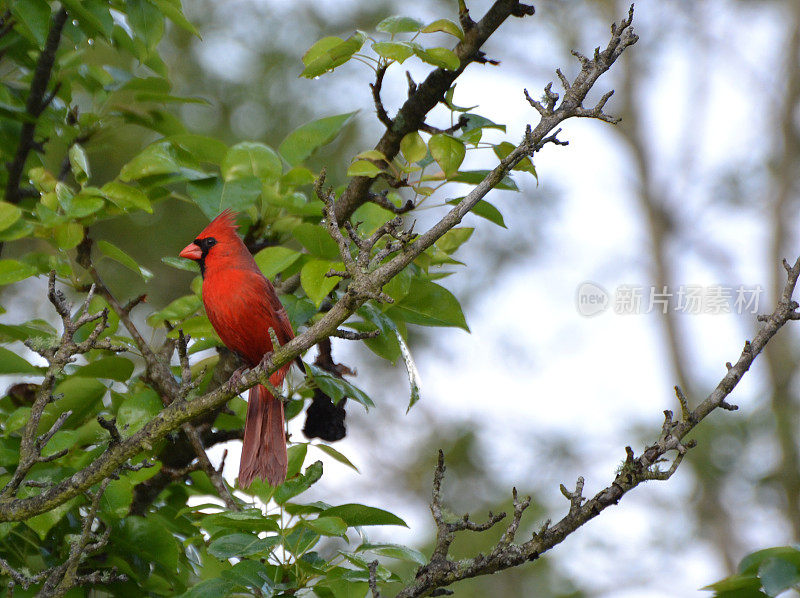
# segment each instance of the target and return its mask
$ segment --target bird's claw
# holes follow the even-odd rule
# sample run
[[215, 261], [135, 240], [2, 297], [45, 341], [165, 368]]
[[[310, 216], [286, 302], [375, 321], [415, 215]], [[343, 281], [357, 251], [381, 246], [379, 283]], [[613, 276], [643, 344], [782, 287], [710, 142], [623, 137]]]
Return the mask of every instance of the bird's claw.
[[274, 352], [270, 351], [266, 353], [265, 353], [260, 362], [259, 365], [260, 368], [266, 368], [267, 363], [272, 357], [273, 353]]
[[247, 368], [243, 366], [234, 371], [229, 378], [227, 384], [232, 391], [241, 381], [243, 374], [246, 369]]

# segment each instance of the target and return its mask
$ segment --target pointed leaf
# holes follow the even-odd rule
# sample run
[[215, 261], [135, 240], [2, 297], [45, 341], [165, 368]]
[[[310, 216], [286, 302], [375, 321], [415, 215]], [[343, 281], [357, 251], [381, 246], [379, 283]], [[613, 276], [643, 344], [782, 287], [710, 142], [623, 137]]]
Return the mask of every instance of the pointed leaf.
[[307, 158], [318, 148], [331, 142], [339, 133], [343, 127], [356, 112], [351, 112], [323, 118], [304, 124], [290, 133], [279, 146], [279, 152], [291, 166], [297, 166]]
[[0, 285], [11, 284], [25, 279], [38, 273], [36, 268], [28, 264], [11, 259], [0, 259]]
[[390, 41], [391, 42], [376, 42], [372, 44], [373, 50], [380, 56], [401, 63], [414, 54], [414, 50], [410, 43]]
[[256, 253], [254, 257], [257, 264], [266, 278], [271, 279], [293, 264], [302, 257], [302, 254], [292, 249], [280, 246], [274, 246], [265, 248]]
[[139, 275], [146, 281], [152, 278], [153, 274], [148, 270], [140, 266], [135, 259], [108, 241], [100, 240], [97, 244], [98, 249], [106, 256], [123, 265]]
[[263, 182], [273, 182], [279, 178], [282, 173], [282, 165], [280, 157], [272, 148], [264, 144], [255, 142], [241, 142], [230, 148], [220, 166], [224, 181], [229, 181], [246, 177], [254, 176]]
[[432, 136], [428, 144], [431, 154], [446, 176], [450, 177], [456, 174], [465, 157], [466, 149], [463, 142], [447, 134], [439, 134]]
[[393, 34], [419, 31], [422, 26], [421, 22], [413, 18], [395, 15], [386, 18], [379, 22], [376, 28], [379, 31]]
[[319, 41], [303, 56], [303, 62], [306, 66], [300, 75], [307, 78], [314, 78], [332, 70], [348, 61], [353, 55], [360, 50], [367, 37], [363, 32], [356, 32], [347, 39], [335, 44], [331, 38], [326, 38], [326, 42], [321, 46]]
[[244, 211], [255, 204], [261, 194], [262, 186], [260, 181], [256, 177], [250, 177], [228, 181], [224, 181], [220, 178], [215, 178], [193, 181], [187, 185], [190, 197], [194, 202], [209, 219], [213, 219], [225, 209], [230, 209], [237, 212]]
[[117, 181], [112, 181], [105, 184], [101, 189], [101, 191], [107, 199], [120, 208], [124, 210], [139, 209], [151, 214], [153, 213], [153, 209], [147, 196], [141, 190]]
[[424, 27], [421, 31], [423, 33], [444, 32], [454, 36], [461, 40], [464, 40], [464, 34], [460, 26], [454, 22], [448, 19], [439, 19]]
[[418, 131], [414, 131], [404, 136], [400, 144], [400, 149], [407, 162], [412, 163], [418, 162], [427, 156], [428, 148]]
[[381, 169], [371, 162], [364, 160], [358, 160], [350, 165], [345, 175], [350, 177], [355, 176], [365, 176], [370, 178], [374, 178], [382, 173]]
[[339, 277], [328, 277], [324, 275], [331, 269], [340, 270], [344, 268], [343, 264], [325, 260], [319, 260], [315, 259], [307, 262], [303, 267], [301, 271], [301, 285], [308, 297], [318, 308], [327, 295], [336, 287], [341, 280]]
[[350, 503], [332, 507], [323, 511], [320, 515], [322, 517], [338, 517], [344, 520], [348, 526], [394, 525], [409, 527], [402, 519], [390, 512], [381, 509], [360, 504]]
[[460, 305], [455, 297], [446, 289], [430, 281], [418, 279], [413, 279], [409, 293], [387, 312], [407, 322], [427, 326], [450, 326], [459, 327], [469, 331]]

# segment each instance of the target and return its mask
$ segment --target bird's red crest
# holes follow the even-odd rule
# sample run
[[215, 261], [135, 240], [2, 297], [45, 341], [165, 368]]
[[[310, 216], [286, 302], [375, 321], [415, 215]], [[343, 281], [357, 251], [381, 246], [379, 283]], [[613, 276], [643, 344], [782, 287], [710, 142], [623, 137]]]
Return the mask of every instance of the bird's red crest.
[[236, 218], [238, 214], [227, 208], [215, 218], [198, 236], [198, 238], [215, 237], [223, 237], [227, 235], [236, 235], [236, 231], [239, 227], [236, 223]]

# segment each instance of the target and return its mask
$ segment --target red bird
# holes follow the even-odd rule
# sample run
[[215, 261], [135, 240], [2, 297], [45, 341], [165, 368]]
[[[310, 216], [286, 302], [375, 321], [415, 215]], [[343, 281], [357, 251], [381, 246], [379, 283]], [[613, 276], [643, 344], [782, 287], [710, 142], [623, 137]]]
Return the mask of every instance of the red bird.
[[[281, 344], [288, 342], [294, 335], [288, 316], [272, 284], [261, 272], [252, 256], [236, 232], [235, 213], [225, 210], [206, 227], [193, 242], [183, 249], [179, 255], [198, 262], [203, 278], [202, 297], [207, 315], [214, 329], [227, 347], [241, 356], [250, 367], [257, 365], [265, 355], [274, 349], [268, 329], [272, 328]], [[285, 481], [287, 470], [287, 457], [283, 403], [260, 384], [250, 389], [239, 473], [239, 485], [247, 488], [255, 478], [266, 479], [273, 487]], [[276, 389], [280, 387], [291, 364], [287, 364], [270, 377], [270, 382]]]

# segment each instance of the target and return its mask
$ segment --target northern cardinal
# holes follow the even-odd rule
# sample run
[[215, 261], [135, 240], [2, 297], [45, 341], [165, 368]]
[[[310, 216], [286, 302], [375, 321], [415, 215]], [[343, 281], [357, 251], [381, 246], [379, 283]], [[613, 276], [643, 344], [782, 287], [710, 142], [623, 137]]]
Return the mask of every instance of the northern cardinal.
[[[288, 342], [294, 335], [288, 316], [272, 284], [260, 271], [254, 259], [236, 232], [235, 213], [226, 209], [206, 227], [179, 255], [198, 262], [203, 278], [202, 296], [207, 316], [220, 338], [227, 347], [241, 356], [250, 367], [257, 365], [265, 355], [274, 349], [268, 329], [272, 328], [281, 344]], [[267, 480], [273, 487], [285, 481], [287, 470], [287, 457], [283, 403], [262, 385], [250, 388], [239, 474], [239, 486], [248, 487], [256, 477]], [[270, 376], [270, 382], [275, 388], [280, 387], [291, 364], [287, 364]]]

